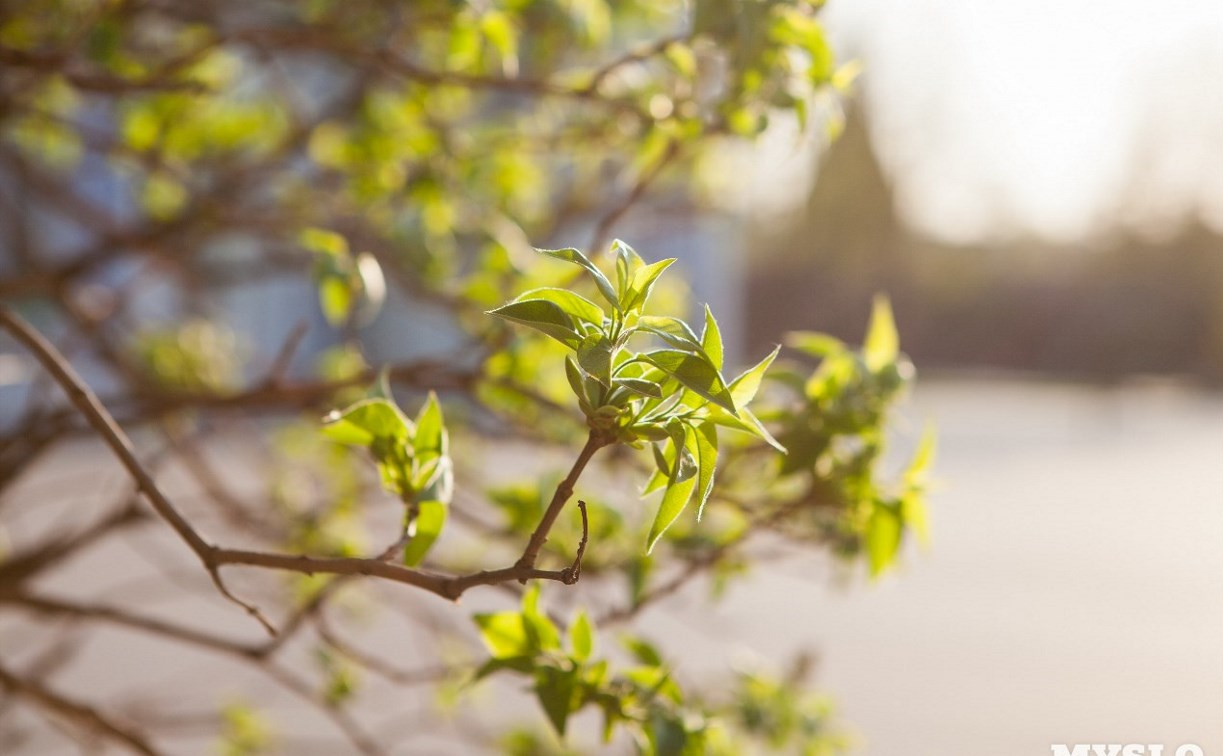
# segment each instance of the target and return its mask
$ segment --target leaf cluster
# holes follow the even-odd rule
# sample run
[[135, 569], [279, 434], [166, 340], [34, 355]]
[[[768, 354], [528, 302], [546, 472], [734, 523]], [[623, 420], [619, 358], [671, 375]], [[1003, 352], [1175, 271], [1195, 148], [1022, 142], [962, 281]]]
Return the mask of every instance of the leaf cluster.
[[404, 551], [404, 563], [413, 567], [421, 562], [444, 527], [453, 491], [453, 467], [448, 448], [449, 442], [440, 404], [431, 391], [414, 421], [408, 418], [389, 396], [369, 398], [329, 415], [325, 420], [323, 432], [328, 438], [341, 443], [367, 449], [377, 467], [384, 488], [399, 497], [406, 506], [405, 534], [409, 539]]
[[625, 443], [639, 448], [649, 443], [656, 469], [644, 493], [663, 488], [663, 497], [646, 543], [648, 552], [694, 498], [699, 518], [711, 493], [718, 461], [718, 425], [744, 431], [778, 445], [748, 407], [777, 351], [729, 382], [723, 375], [723, 344], [717, 321], [707, 306], [700, 336], [686, 321], [671, 315], [650, 315], [645, 310], [656, 281], [676, 260], [666, 259], [648, 265], [627, 243], [616, 240], [611, 251], [615, 261], [615, 283], [587, 256], [577, 249], [537, 250], [541, 254], [582, 267], [603, 301], [604, 307], [570, 290], [552, 287], [532, 289], [489, 313], [508, 321], [535, 329], [567, 347], [564, 371], [592, 434], [606, 444]]

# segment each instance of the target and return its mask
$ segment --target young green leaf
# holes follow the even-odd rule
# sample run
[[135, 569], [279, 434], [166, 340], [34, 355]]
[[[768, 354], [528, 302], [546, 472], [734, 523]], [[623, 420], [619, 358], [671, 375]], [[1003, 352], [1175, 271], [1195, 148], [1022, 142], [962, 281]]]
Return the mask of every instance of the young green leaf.
[[560, 648], [560, 635], [555, 625], [538, 607], [540, 591], [538, 583], [526, 591], [523, 596], [522, 607], [522, 615], [525, 633], [532, 648], [537, 651], [556, 650]]
[[621, 386], [635, 393], [652, 398], [662, 398], [662, 390], [659, 384], [651, 381], [635, 378], [618, 378], [613, 381], [613, 385], [617, 386]]
[[619, 300], [623, 302], [630, 282], [634, 273], [645, 263], [634, 249], [621, 240], [617, 239], [613, 241], [611, 249], [616, 261], [617, 285]]
[[539, 666], [536, 671], [536, 680], [535, 689], [538, 699], [550, 722], [561, 737], [565, 735], [567, 720], [573, 709], [576, 687], [576, 671], [572, 669], [564, 670], [549, 666]]
[[431, 499], [417, 502], [418, 513], [409, 529], [410, 539], [404, 550], [403, 559], [405, 565], [411, 567], [417, 566], [423, 559], [442, 531], [447, 517], [447, 506], [443, 502]]
[[894, 561], [901, 542], [902, 525], [899, 512], [893, 507], [877, 501], [872, 510], [867, 523], [866, 540], [871, 576], [878, 576]]
[[324, 418], [323, 434], [334, 441], [359, 446], [369, 446], [377, 439], [392, 439], [396, 441], [404, 441], [413, 433], [413, 424], [390, 400], [376, 398], [360, 401], [341, 412], [334, 411]]
[[581, 663], [589, 659], [593, 652], [594, 644], [594, 635], [592, 623], [584, 610], [579, 610], [575, 619], [571, 625], [569, 631], [570, 646], [573, 658]]
[[716, 426], [711, 422], [704, 422], [694, 427], [693, 439], [697, 450], [696, 456], [698, 467], [696, 495], [698, 504], [697, 515], [697, 522], [701, 520], [705, 506], [713, 489], [714, 475], [717, 463], [718, 453]]
[[416, 430], [413, 440], [413, 447], [417, 455], [429, 454], [442, 455], [446, 454], [446, 435], [442, 411], [435, 392], [430, 391], [426, 400], [418, 414], [416, 421]]
[[730, 389], [734, 403], [739, 407], [746, 407], [754, 398], [769, 367], [779, 353], [780, 346], [778, 346], [758, 364], [747, 370], [731, 382]]
[[718, 425], [749, 433], [758, 437], [783, 454], [787, 453], [786, 447], [779, 443], [748, 408], [744, 407], [740, 409], [737, 416], [729, 413], [719, 407], [707, 407], [707, 415], [710, 420]]
[[737, 413], [733, 398], [718, 370], [704, 356], [677, 350], [664, 349], [646, 353], [642, 357], [673, 377], [696, 394], [725, 409], [733, 415]]
[[573, 318], [554, 302], [548, 300], [538, 299], [513, 302], [487, 312], [504, 319], [534, 328], [552, 337], [571, 348], [576, 348], [582, 337]]
[[585, 379], [577, 363], [570, 354], [565, 356], [565, 363], [566, 377], [572, 390], [579, 400], [579, 403], [589, 404], [589, 400], [586, 395], [585, 386]]
[[640, 268], [634, 273], [625, 293], [625, 297], [621, 309], [625, 311], [639, 311], [644, 307], [657, 280], [666, 269], [676, 262], [676, 258], [669, 258]]
[[604, 298], [617, 310], [621, 309], [617, 292], [603, 273], [594, 263], [581, 252], [575, 248], [551, 249], [537, 249], [536, 251], [542, 254], [579, 265], [587, 270], [593, 278], [597, 287]]
[[651, 553], [658, 540], [682, 512], [688, 503], [697, 484], [697, 476], [692, 476], [683, 481], [674, 479], [667, 486], [649, 534], [646, 553]]
[[574, 319], [583, 321], [602, 327], [605, 317], [605, 312], [599, 306], [582, 296], [566, 289], [550, 287], [542, 287], [525, 292], [514, 299], [514, 302], [534, 300], [545, 300], [553, 302]]
[[704, 355], [704, 350], [700, 342], [687, 323], [677, 318], [668, 316], [642, 316], [638, 322], [638, 329], [657, 335], [669, 344], [681, 350]]
[[492, 614], [483, 613], [474, 615], [473, 619], [479, 628], [481, 637], [493, 658], [503, 658], [520, 656], [529, 654], [532, 650], [529, 646], [522, 615], [518, 612], [511, 611]]
[[786, 344], [813, 357], [821, 358], [844, 352], [847, 348], [844, 342], [829, 335], [821, 333], [803, 331], [805, 332], [792, 332], [786, 335]]
[[587, 335], [577, 347], [577, 360], [584, 371], [605, 386], [611, 386], [611, 361], [612, 345], [602, 333]]
[[720, 329], [707, 303], [704, 308], [704, 326], [700, 343], [706, 355], [714, 366], [720, 371], [723, 369], [724, 351]]
[[899, 338], [889, 300], [884, 295], [877, 295], [874, 299], [871, 317], [863, 347], [863, 354], [868, 369], [876, 371], [895, 360], [898, 354]]

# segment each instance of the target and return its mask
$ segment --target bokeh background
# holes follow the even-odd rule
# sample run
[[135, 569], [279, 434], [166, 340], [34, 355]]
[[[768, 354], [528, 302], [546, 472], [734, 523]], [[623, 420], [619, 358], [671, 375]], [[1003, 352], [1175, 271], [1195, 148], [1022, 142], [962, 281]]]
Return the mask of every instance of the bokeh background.
[[[1223, 403], [1215, 391], [1223, 364], [1223, 184], [1223, 89], [1223, 10], [1214, 3], [1060, 2], [864, 2], [830, 4], [829, 25], [865, 65], [841, 138], [820, 160], [794, 160], [793, 142], [781, 136], [768, 150], [761, 185], [773, 188], [753, 217], [746, 322], [752, 344], [769, 343], [795, 314], [847, 337], [863, 327], [863, 301], [876, 290], [892, 295], [905, 346], [922, 374], [909, 417], [936, 421], [941, 439], [938, 474], [943, 485], [933, 496], [934, 546], [907, 561], [903, 575], [861, 592], [833, 593], [795, 610], [795, 622], [822, 640], [826, 677], [875, 753], [1047, 753], [1051, 742], [1196, 743], [1210, 753], [1223, 748], [1223, 641], [1219, 581], [1223, 574]], [[785, 202], [793, 186], [811, 187], [801, 202]]]

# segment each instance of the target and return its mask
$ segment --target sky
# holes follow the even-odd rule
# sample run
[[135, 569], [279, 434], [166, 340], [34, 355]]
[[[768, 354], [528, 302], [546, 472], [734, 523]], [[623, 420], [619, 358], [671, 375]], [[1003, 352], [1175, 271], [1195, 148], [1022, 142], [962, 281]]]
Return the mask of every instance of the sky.
[[1117, 223], [1159, 230], [1192, 211], [1223, 227], [1223, 4], [1214, 0], [1167, 0], [1157, 3], [1128, 0], [1027, 0], [1023, 3], [974, 0], [830, 0], [823, 18], [843, 53], [860, 59], [865, 67], [858, 94], [869, 108], [875, 140], [885, 165], [895, 182], [902, 215], [918, 229], [945, 240], [966, 242], [1026, 233], [1064, 242], [1089, 237]]

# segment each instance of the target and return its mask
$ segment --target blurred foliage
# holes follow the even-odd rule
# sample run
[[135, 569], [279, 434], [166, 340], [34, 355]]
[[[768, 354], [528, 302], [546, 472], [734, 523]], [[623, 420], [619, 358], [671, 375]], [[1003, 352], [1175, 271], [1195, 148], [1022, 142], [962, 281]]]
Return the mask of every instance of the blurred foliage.
[[[563, 753], [571, 715], [587, 707], [601, 711], [609, 737], [623, 731], [641, 753], [837, 752], [846, 746], [825, 699], [803, 692], [799, 680], [745, 672], [717, 695], [682, 686], [659, 648], [629, 635], [615, 658], [599, 629], [621, 624], [703, 575], [718, 596], [760, 562], [749, 541], [758, 536], [828, 551], [878, 576], [894, 563], [904, 539], [926, 530], [922, 494], [933, 445], [926, 443], [896, 484], [878, 470], [891, 411], [912, 377], [885, 299], [877, 300], [862, 349], [809, 332], [789, 338], [798, 360], [775, 347], [745, 369], [727, 363], [719, 322], [707, 306], [691, 323], [688, 290], [668, 259], [647, 258], [611, 234], [633, 205], [668, 196], [699, 208], [727, 142], [761, 135], [772, 119], [828, 117], [825, 103], [852, 79], [855, 67], [837, 63], [819, 22], [820, 3], [801, 0], [506, 0], [499, 2], [336, 0], [220, 0], [196, 5], [100, 0], [16, 0], [0, 19], [0, 149], [5, 175], [37, 209], [39, 225], [68, 229], [66, 247], [28, 228], [5, 239], [0, 295], [45, 305], [91, 348], [120, 385], [107, 404], [126, 407], [125, 423], [147, 423], [177, 411], [201, 436], [212, 430], [210, 410], [281, 415], [276, 431], [242, 437], [267, 452], [259, 505], [213, 495], [227, 521], [245, 537], [286, 552], [320, 557], [369, 555], [371, 542], [411, 567], [482, 570], [488, 554], [521, 550], [561, 486], [559, 476], [494, 480], [479, 454], [486, 439], [529, 439], [572, 452], [582, 437], [614, 461], [617, 479], [590, 499], [582, 521], [565, 512], [544, 545], [543, 560], [571, 560], [575, 542], [590, 538], [581, 581], [604, 597], [563, 629], [540, 608], [538, 586], [526, 591], [520, 610], [475, 615], [491, 657], [474, 678], [501, 672], [526, 677], [554, 734], [516, 730], [499, 743], [510, 753]], [[374, 373], [366, 327], [396, 300], [424, 307], [394, 326], [450, 345]], [[379, 666], [328, 646], [315, 656], [316, 693], [327, 711], [344, 711]], [[271, 298], [258, 323], [220, 323], [231, 293], [286, 280], [314, 293], [303, 312], [282, 312]], [[262, 720], [244, 704], [226, 709], [221, 738], [228, 753], [255, 753], [272, 747]], [[318, 608], [333, 582], [301, 573], [281, 598], [286, 607]], [[300, 337], [328, 342], [306, 370], [292, 364]], [[268, 349], [264, 320], [283, 321], [288, 340]], [[393, 533], [386, 529], [378, 486], [396, 501]], [[632, 487], [659, 500], [644, 508], [624, 503]], [[589, 235], [586, 246], [532, 250]], [[446, 548], [465, 536], [478, 545], [467, 552]], [[421, 615], [422, 628], [449, 638]]]
[[[473, 675], [476, 682], [496, 673], [511, 673], [531, 678], [535, 697], [557, 736], [564, 737], [570, 716], [589, 706], [601, 712], [605, 744], [623, 730], [640, 753], [655, 756], [752, 753], [764, 750], [817, 756], [843, 751], [849, 742], [834, 722], [828, 700], [803, 691], [799, 680], [780, 680], [753, 672], [741, 672], [728, 692], [711, 699], [685, 690], [657, 648], [646, 640], [626, 634], [620, 638], [622, 662], [613, 663], [603, 654], [595, 626], [583, 611], [572, 617], [565, 635], [539, 606], [538, 588], [525, 593], [521, 610], [476, 615], [475, 620], [491, 658]], [[518, 731], [506, 738], [506, 750], [512, 753], [564, 753], [551, 738], [529, 731]]]

